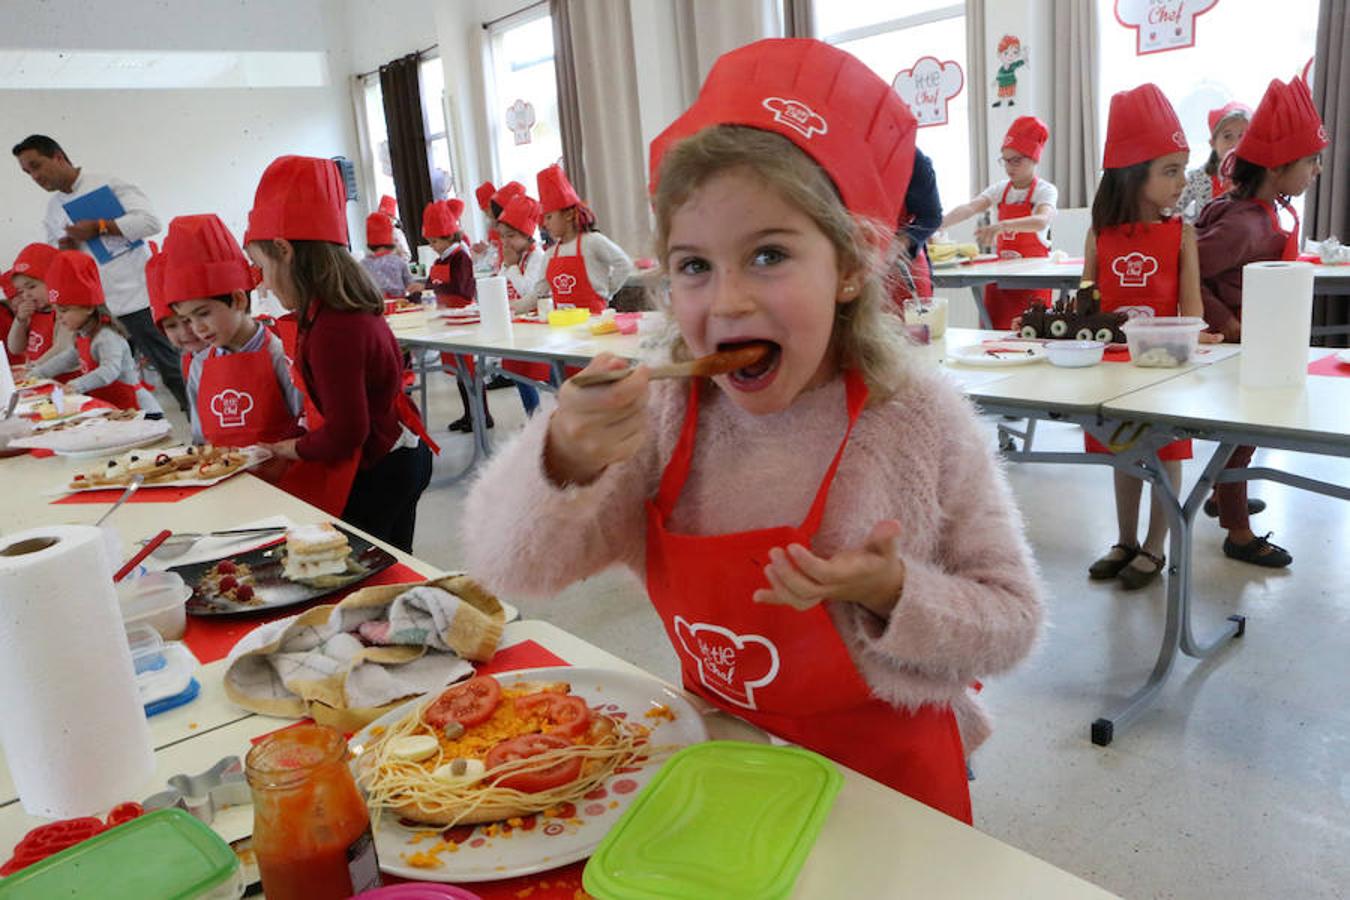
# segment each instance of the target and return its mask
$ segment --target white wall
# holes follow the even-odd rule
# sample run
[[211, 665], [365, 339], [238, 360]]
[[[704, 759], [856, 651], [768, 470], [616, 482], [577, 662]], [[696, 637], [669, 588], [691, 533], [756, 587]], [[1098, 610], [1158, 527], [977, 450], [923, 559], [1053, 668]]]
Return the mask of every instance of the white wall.
[[[5, 149], [30, 133], [48, 133], [67, 149], [75, 165], [128, 180], [143, 187], [163, 220], [188, 213], [217, 212], [237, 235], [242, 233], [259, 175], [272, 158], [284, 154], [358, 157], [346, 76], [352, 69], [343, 6], [321, 0], [234, 0], [226, 5], [205, 0], [120, 4], [116, 15], [100, 16], [98, 29], [85, 26], [89, 5], [75, 0], [49, 0], [43, 3], [6, 3], [5, 46], [26, 49], [309, 51], [325, 54], [327, 82], [315, 87], [154, 90], [5, 90], [0, 82]], [[7, 264], [22, 245], [42, 238], [41, 221], [48, 197], [6, 156], [0, 168], [0, 262]], [[364, 218], [351, 209], [354, 226]]]

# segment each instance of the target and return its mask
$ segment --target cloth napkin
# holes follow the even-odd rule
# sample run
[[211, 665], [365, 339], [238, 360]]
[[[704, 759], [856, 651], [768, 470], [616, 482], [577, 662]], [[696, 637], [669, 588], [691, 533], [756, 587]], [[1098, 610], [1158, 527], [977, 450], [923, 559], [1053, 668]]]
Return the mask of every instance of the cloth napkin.
[[465, 576], [449, 576], [416, 585], [392, 585], [364, 588], [333, 605], [317, 606], [299, 615], [263, 625], [240, 641], [230, 655], [224, 679], [227, 697], [242, 708], [268, 715], [299, 718], [307, 716], [345, 732], [357, 730], [409, 698], [436, 689], [473, 673], [469, 660], [490, 660], [499, 641], [505, 616], [499, 600]]

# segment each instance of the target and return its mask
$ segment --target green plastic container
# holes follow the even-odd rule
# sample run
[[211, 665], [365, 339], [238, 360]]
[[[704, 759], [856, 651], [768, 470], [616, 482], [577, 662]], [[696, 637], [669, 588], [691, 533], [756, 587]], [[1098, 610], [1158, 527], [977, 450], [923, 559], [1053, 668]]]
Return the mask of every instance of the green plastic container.
[[238, 897], [238, 859], [229, 846], [208, 827], [181, 809], [166, 809], [141, 816], [28, 867], [0, 881], [0, 900], [51, 900], [57, 898], [89, 898], [95, 900], [194, 900], [206, 897]]
[[803, 749], [728, 741], [714, 741], [688, 747], [674, 754], [602, 841], [584, 870], [584, 888], [599, 899], [664, 900], [720, 897], [754, 899], [787, 897], [844, 780], [833, 762]]

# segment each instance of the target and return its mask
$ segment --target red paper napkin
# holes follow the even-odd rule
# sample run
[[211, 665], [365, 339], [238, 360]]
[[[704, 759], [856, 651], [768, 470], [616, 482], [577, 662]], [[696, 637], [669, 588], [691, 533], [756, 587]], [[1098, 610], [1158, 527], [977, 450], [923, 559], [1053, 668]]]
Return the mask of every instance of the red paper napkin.
[[1108, 346], [1105, 350], [1103, 356], [1103, 361], [1108, 362], [1116, 362], [1125, 363], [1130, 362], [1131, 358], [1127, 347], [1116, 347]]
[[[172, 503], [181, 501], [209, 488], [205, 486], [190, 486], [178, 488], [156, 487], [139, 490], [128, 499], [127, 503]], [[124, 492], [124, 487], [75, 492], [52, 501], [52, 505], [79, 504], [108, 504], [116, 502]]]
[[1350, 377], [1350, 364], [1343, 363], [1338, 360], [1335, 353], [1331, 353], [1308, 365], [1307, 370], [1308, 374], [1314, 375], [1336, 377]]

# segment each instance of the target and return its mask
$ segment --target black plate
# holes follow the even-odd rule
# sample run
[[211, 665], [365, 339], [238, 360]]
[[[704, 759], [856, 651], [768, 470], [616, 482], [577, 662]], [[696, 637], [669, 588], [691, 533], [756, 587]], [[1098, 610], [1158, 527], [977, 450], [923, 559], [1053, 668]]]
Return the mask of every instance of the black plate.
[[[394, 564], [396, 560], [390, 553], [345, 529], [338, 527], [348, 538], [350, 547], [349, 572], [341, 575], [322, 576], [321, 584], [295, 582], [282, 577], [285, 541], [244, 553], [170, 568], [179, 574], [194, 591], [186, 603], [187, 612], [194, 615], [209, 616], [248, 614], [295, 605], [324, 597], [357, 583]], [[251, 568], [251, 582], [257, 602], [244, 605], [206, 590], [202, 581], [207, 572], [224, 558], [247, 565]]]

